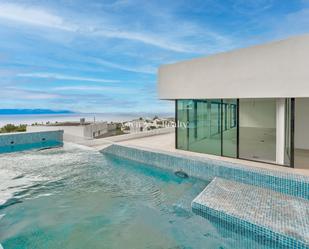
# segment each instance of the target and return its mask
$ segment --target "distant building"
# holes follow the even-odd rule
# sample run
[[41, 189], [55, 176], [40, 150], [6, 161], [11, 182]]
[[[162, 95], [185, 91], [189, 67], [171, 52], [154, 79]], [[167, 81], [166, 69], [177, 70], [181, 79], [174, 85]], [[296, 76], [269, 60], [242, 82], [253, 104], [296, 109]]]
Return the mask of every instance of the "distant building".
[[108, 132], [108, 129], [107, 122], [97, 122], [99, 123], [94, 123], [86, 125], [81, 126], [83, 129], [83, 136], [86, 138], [95, 138], [100, 136]]
[[44, 131], [59, 130], [63, 130], [65, 135], [80, 137], [89, 139], [93, 139], [101, 136], [109, 132], [116, 130], [117, 125], [113, 123], [102, 122], [90, 123], [85, 122], [85, 119], [81, 119], [79, 123], [63, 123], [55, 125], [47, 125], [31, 126], [27, 126], [27, 131], [33, 132], [36, 131]]
[[145, 129], [147, 125], [146, 121], [144, 119], [140, 118], [141, 119], [136, 119], [131, 121], [125, 122], [123, 125], [123, 130], [125, 131], [129, 131], [129, 133], [133, 133], [145, 131], [147, 129]]
[[152, 119], [146, 118], [141, 118], [130, 121], [123, 123], [122, 130], [125, 132], [130, 133], [134, 133], [146, 131], [156, 129], [170, 127], [174, 127], [175, 123], [174, 120], [170, 119], [164, 119], [156, 117]]

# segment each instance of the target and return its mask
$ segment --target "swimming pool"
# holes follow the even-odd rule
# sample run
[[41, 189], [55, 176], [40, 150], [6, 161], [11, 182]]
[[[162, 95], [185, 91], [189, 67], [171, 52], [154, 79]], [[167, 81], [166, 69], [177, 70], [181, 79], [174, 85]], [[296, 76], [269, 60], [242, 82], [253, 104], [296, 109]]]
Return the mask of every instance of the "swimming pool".
[[204, 189], [209, 182], [189, 177], [185, 179], [178, 177], [172, 172], [110, 155], [105, 155], [95, 151], [73, 145], [65, 145], [65, 147], [42, 151], [31, 151], [0, 155], [0, 243], [4, 249], [38, 248], [42, 249], [47, 248], [80, 248], [137, 249], [141, 248], [158, 249], [189, 249], [268, 248], [234, 230], [227, 229], [214, 221], [210, 221], [192, 213], [190, 204], [194, 197]]

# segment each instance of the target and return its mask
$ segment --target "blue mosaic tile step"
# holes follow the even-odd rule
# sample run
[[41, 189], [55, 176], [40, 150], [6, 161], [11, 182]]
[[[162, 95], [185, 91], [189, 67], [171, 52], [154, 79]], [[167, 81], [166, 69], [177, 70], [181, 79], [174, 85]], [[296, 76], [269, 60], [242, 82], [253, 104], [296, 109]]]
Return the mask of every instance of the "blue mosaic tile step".
[[219, 178], [216, 177], [191, 203], [193, 212], [206, 218], [217, 218], [223, 222], [229, 223], [232, 227], [236, 225], [246, 230], [250, 233], [254, 232], [258, 234], [263, 238], [274, 243], [274, 247], [278, 244], [282, 245], [288, 248], [309, 248], [309, 201], [302, 198], [299, 198], [273, 191], [268, 189]]
[[191, 176], [209, 181], [216, 177], [261, 187], [270, 189], [281, 193], [303, 198], [309, 200], [309, 177], [296, 174], [272, 170], [251, 167], [241, 164], [227, 162], [213, 159], [181, 155], [170, 152], [134, 147], [122, 146], [114, 144], [102, 150], [103, 153], [111, 154], [132, 160], [153, 165], [162, 168], [174, 171], [182, 170]]

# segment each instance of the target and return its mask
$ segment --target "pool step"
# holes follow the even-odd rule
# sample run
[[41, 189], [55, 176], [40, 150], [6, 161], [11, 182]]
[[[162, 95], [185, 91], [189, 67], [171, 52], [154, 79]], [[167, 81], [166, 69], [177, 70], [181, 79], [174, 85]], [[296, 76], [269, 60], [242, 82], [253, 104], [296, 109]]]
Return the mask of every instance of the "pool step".
[[219, 220], [233, 229], [242, 230], [242, 233], [248, 233], [248, 235], [255, 233], [263, 240], [271, 241], [275, 244], [279, 244], [287, 248], [309, 248], [309, 201], [304, 199], [284, 194], [268, 189], [215, 177], [211, 182], [191, 203], [193, 212], [206, 218]]

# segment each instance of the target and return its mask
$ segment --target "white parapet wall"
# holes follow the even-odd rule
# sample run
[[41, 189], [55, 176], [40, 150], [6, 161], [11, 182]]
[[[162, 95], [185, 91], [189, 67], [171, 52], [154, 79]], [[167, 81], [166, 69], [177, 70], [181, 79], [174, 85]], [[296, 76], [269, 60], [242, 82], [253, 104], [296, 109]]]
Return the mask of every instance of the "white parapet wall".
[[20, 151], [33, 149], [37, 149], [53, 147], [58, 147], [63, 145], [63, 133], [62, 129], [57, 131], [51, 131], [31, 132], [9, 133], [0, 134], [0, 153], [6, 153]]
[[63, 130], [65, 135], [73, 136], [81, 138], [84, 138], [91, 139], [104, 134], [108, 132], [108, 129], [107, 122], [96, 122], [98, 123], [93, 123], [85, 125], [68, 125], [64, 126], [60, 125], [54, 126], [48, 125], [28, 126], [27, 127], [27, 131], [31, 132], [44, 131], [48, 131]]
[[83, 137], [84, 131], [83, 126], [51, 126], [43, 125], [39, 125], [37, 126], [27, 126], [27, 132], [31, 132], [50, 131], [54, 131], [63, 130], [65, 134], [70, 134], [79, 137]]
[[73, 137], [65, 136], [65, 141], [82, 144], [88, 146], [94, 147], [106, 144], [115, 143], [123, 141], [135, 139], [152, 136], [166, 134], [175, 132], [175, 128], [171, 127], [166, 127], [168, 128], [163, 128], [157, 129], [141, 132], [136, 133], [132, 133], [121, 135], [113, 136], [104, 138], [89, 140], [82, 140], [84, 141], [78, 140]]

